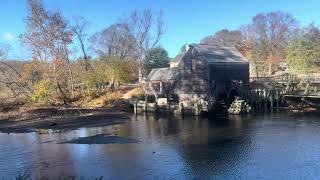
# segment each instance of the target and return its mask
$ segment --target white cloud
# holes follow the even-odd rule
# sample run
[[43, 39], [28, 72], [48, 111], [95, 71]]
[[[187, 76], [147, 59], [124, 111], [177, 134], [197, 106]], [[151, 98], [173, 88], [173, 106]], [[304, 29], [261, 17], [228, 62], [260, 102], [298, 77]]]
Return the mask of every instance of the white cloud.
[[6, 41], [11, 41], [15, 39], [13, 38], [15, 38], [13, 34], [9, 32], [5, 32], [3, 35], [3, 39]]

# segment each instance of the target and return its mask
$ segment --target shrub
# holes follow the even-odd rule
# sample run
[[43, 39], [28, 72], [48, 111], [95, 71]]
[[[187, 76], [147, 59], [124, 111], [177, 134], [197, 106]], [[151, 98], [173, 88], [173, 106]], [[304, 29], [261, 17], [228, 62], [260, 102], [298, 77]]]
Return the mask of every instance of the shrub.
[[28, 98], [28, 102], [32, 102], [32, 103], [36, 102], [49, 103], [51, 102], [50, 87], [50, 81], [46, 80], [42, 80], [38, 82], [33, 86], [33, 91], [29, 94]]

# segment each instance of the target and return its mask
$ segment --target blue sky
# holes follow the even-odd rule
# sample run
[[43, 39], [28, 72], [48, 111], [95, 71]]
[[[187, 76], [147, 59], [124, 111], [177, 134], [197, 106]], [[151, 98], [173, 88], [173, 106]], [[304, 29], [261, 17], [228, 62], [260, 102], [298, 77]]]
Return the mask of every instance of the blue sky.
[[[161, 41], [161, 45], [168, 50], [170, 56], [175, 56], [179, 51], [182, 44], [187, 43], [199, 42], [202, 37], [209, 35], [222, 28], [235, 29], [243, 25], [250, 23], [252, 17], [260, 12], [267, 12], [280, 10], [291, 14], [298, 19], [301, 25], [305, 25], [312, 22], [319, 26], [320, 22], [320, 0], [314, 0], [305, 1], [299, 0], [243, 0], [239, 1], [233, 0], [159, 0], [85, 0], [43, 0], [47, 9], [59, 9], [66, 17], [78, 16], [82, 16], [90, 22], [89, 35], [104, 28], [116, 21], [119, 17], [129, 14], [132, 10], [137, 9], [152, 8], [154, 11], [163, 10], [164, 14], [164, 21], [166, 25], [166, 33]], [[28, 54], [20, 47], [20, 43], [18, 37], [24, 30], [24, 26], [23, 19], [26, 15], [26, 6], [24, 0], [1, 0], [0, 13], [0, 43], [9, 44], [11, 47], [10, 58], [16, 59], [23, 58], [27, 58]]]

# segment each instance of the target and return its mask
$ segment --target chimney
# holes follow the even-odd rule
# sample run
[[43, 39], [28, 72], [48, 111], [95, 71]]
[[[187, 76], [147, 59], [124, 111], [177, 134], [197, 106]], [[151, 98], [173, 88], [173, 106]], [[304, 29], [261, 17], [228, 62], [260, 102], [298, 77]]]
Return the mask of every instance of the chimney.
[[186, 44], [185, 51], [186, 49], [186, 53], [189, 49], [190, 47], [190, 44]]

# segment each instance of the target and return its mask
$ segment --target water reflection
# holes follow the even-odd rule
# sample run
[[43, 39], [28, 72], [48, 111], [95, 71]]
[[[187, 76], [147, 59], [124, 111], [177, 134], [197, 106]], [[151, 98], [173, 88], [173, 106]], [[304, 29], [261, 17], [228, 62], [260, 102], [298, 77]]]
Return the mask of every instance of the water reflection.
[[[86, 128], [73, 131], [46, 131], [42, 130], [37, 133], [21, 134], [0, 134], [0, 169], [2, 177], [11, 177], [28, 170], [35, 177], [45, 177], [74, 176], [94, 177], [103, 176], [107, 178], [127, 179], [164, 178], [201, 179], [216, 178], [275, 178], [319, 177], [320, 157], [320, 121], [315, 117], [294, 116], [283, 114], [274, 114], [263, 116], [213, 116], [209, 118], [169, 118], [165, 117], [143, 116], [134, 117], [125, 124], [94, 128]], [[105, 144], [94, 143], [82, 144], [58, 144], [64, 142], [83, 137], [103, 137], [107, 134], [111, 134], [115, 138], [110, 145], [107, 139]], [[120, 139], [138, 140], [123, 144], [116, 143]]]

